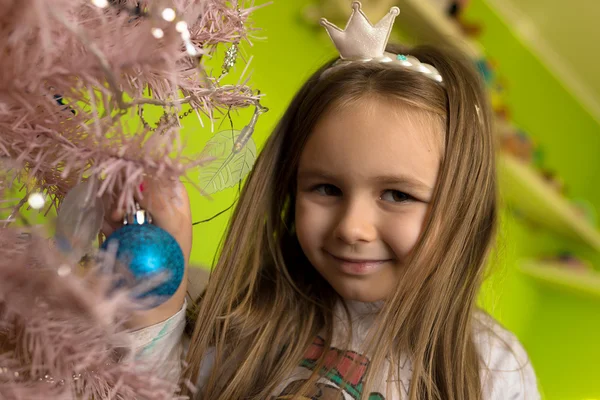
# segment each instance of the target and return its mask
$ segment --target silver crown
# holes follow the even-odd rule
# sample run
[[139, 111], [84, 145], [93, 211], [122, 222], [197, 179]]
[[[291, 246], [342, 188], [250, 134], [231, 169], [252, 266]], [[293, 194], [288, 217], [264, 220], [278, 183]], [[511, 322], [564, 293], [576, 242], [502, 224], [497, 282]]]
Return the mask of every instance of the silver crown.
[[343, 31], [323, 17], [320, 22], [325, 29], [340, 54], [340, 61], [334, 65], [346, 64], [352, 62], [367, 62], [372, 61], [396, 63], [415, 71], [420, 72], [438, 82], [444, 81], [436, 68], [426, 63], [422, 63], [415, 57], [408, 55], [396, 55], [385, 51], [396, 16], [400, 14], [400, 9], [394, 6], [376, 25], [372, 25], [362, 10], [360, 1], [353, 1], [352, 6], [353, 11]]

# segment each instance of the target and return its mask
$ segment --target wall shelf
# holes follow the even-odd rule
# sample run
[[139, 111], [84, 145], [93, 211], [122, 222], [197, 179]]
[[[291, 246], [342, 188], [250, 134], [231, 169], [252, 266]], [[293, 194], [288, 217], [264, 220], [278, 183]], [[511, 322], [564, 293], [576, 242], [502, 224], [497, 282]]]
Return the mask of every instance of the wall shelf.
[[583, 271], [571, 270], [564, 266], [555, 263], [536, 261], [526, 261], [521, 266], [521, 272], [531, 278], [543, 284], [556, 288], [560, 290], [596, 298], [600, 299], [600, 273], [592, 271]]
[[564, 236], [580, 240], [596, 250], [600, 251], [600, 233], [594, 226], [578, 213], [570, 202], [558, 193], [536, 173], [534, 169], [528, 165], [507, 154], [501, 154], [498, 159], [498, 172], [500, 183], [500, 189], [501, 199], [520, 212], [529, 220]]

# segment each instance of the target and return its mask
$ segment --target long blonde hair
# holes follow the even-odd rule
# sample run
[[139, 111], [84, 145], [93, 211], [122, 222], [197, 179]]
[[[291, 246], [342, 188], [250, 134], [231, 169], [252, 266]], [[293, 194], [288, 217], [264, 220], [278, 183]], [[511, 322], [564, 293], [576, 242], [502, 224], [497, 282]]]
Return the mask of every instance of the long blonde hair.
[[[473, 340], [473, 316], [486, 258], [495, 235], [497, 210], [494, 151], [489, 108], [478, 75], [468, 62], [459, 56], [428, 47], [418, 47], [407, 52], [396, 46], [389, 46], [388, 51], [411, 55], [436, 67], [444, 79], [443, 86], [421, 74], [391, 64], [375, 63], [356, 63], [324, 72], [333, 62], [328, 63], [313, 75], [298, 92], [262, 151], [243, 189], [223, 242], [219, 257], [199, 306], [199, 312], [187, 358], [189, 366], [186, 377], [196, 383], [201, 362], [210, 353], [215, 357], [212, 369], [197, 397], [210, 400], [269, 399], [276, 387], [290, 375], [317, 334], [323, 336], [327, 349], [333, 336], [333, 309], [339, 296], [310, 264], [300, 248], [294, 229], [294, 211], [297, 167], [302, 149], [319, 118], [338, 102], [374, 95], [424, 110], [443, 121], [444, 151], [433, 199], [421, 237], [411, 254], [404, 277], [380, 313], [381, 323], [374, 333], [369, 352], [371, 362], [365, 382], [368, 389], [375, 378], [381, 378], [383, 363], [409, 355], [413, 368], [409, 396], [411, 400], [437, 399], [452, 400], [481, 398], [480, 368], [481, 361]], [[400, 372], [392, 369], [390, 379]], [[323, 366], [323, 356], [316, 364]], [[318, 379], [316, 371], [310, 379]]]

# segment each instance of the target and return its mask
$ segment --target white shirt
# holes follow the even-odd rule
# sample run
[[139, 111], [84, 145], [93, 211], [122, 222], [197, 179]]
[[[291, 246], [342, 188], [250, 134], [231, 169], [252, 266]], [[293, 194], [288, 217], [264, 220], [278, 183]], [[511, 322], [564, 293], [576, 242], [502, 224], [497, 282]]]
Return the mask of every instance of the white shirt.
[[[490, 317], [481, 314], [477, 316], [482, 327], [475, 335], [478, 348], [485, 365], [481, 374], [482, 386], [485, 400], [540, 400], [534, 371], [525, 351], [514, 335], [501, 327]], [[344, 391], [333, 398], [341, 400], [357, 400], [360, 396], [364, 374], [369, 361], [367, 357], [361, 353], [360, 349], [374, 318], [361, 303], [350, 304], [353, 330], [352, 341], [340, 341], [348, 333], [347, 324], [339, 317], [334, 330], [333, 347], [326, 350], [335, 354], [342, 352], [344, 357], [359, 359], [364, 367], [345, 370], [344, 363], [337, 364], [335, 370], [329, 376], [320, 378], [316, 385], [323, 391], [323, 398], [328, 398], [325, 392], [330, 391], [338, 393], [338, 387]], [[185, 305], [180, 311], [166, 321], [131, 333], [134, 348], [138, 358], [142, 359], [162, 377], [176, 381], [180, 372], [180, 361], [185, 349], [183, 332], [185, 324]], [[412, 370], [410, 360], [405, 358], [400, 360], [400, 375], [398, 383], [389, 384], [385, 382], [387, 375], [379, 382], [375, 382], [375, 390], [370, 393], [369, 400], [398, 400], [407, 398]], [[282, 396], [311, 375], [313, 362], [325, 350], [322, 346], [322, 339], [318, 336], [306, 353], [301, 363], [285, 381], [280, 384], [273, 396]], [[202, 362], [198, 386], [202, 384], [210, 372], [212, 361], [210, 356]], [[340, 349], [335, 346], [345, 343], [349, 344], [348, 349]]]

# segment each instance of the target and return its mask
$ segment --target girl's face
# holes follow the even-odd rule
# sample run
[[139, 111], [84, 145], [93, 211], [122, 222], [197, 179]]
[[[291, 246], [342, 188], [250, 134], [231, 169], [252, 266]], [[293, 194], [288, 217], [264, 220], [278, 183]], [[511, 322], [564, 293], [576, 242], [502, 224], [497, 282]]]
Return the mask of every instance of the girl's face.
[[383, 300], [392, 293], [403, 271], [405, 261], [418, 239], [424, 223], [436, 181], [442, 150], [440, 126], [423, 112], [411, 110], [388, 101], [372, 98], [354, 102], [326, 114], [318, 123], [307, 142], [300, 159], [295, 215], [296, 231], [302, 249], [312, 264], [344, 299], [368, 302]]

